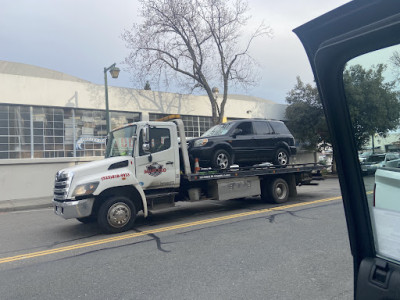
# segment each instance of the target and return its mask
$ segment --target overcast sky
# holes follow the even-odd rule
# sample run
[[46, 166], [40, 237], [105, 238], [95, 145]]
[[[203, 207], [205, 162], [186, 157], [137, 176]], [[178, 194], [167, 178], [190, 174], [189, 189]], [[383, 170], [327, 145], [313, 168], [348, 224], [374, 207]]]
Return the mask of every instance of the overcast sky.
[[[128, 74], [121, 63], [129, 52], [120, 36], [124, 29], [129, 29], [136, 20], [139, 6], [137, 0], [11, 0], [0, 0], [0, 60], [24, 63], [47, 68], [69, 74], [97, 84], [104, 84], [103, 69], [116, 62], [122, 70], [118, 79], [109, 79], [109, 85], [124, 87], [133, 87]], [[285, 103], [285, 95], [295, 84], [297, 74], [306, 82], [311, 82], [313, 78], [305, 52], [299, 40], [292, 30], [306, 22], [349, 1], [346, 0], [302, 0], [298, 1], [290, 0], [273, 1], [267, 0], [249, 0], [252, 18], [251, 25], [257, 26], [262, 20], [273, 29], [274, 35], [272, 39], [265, 38], [254, 43], [251, 54], [261, 64], [261, 79], [258, 86], [247, 91], [238, 91], [238, 93], [260, 97], [280, 103]]]

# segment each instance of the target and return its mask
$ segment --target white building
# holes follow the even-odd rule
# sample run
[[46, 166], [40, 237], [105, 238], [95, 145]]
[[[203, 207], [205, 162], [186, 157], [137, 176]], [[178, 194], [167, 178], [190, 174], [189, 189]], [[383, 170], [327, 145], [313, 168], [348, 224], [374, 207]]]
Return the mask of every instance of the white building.
[[366, 149], [372, 149], [373, 145], [374, 145], [375, 150], [382, 152], [400, 152], [400, 129], [395, 130], [397, 131], [393, 131], [389, 132], [386, 136], [381, 136], [377, 134], [375, 134], [374, 139], [374, 143], [372, 143], [372, 136], [366, 145], [363, 147]]
[[[105, 105], [105, 85], [98, 85], [60, 72], [25, 64], [0, 61], [0, 191], [0, 201], [18, 199], [52, 197], [54, 175], [57, 170], [71, 165], [102, 158], [104, 151], [104, 139], [106, 132]], [[130, 122], [142, 120], [154, 120], [169, 114], [180, 114], [185, 124], [188, 137], [195, 137], [200, 135], [211, 126], [211, 108], [207, 97], [112, 87], [108, 86], [111, 128]], [[229, 95], [225, 111], [227, 119], [246, 118], [264, 118], [284, 120], [286, 105], [259, 98], [239, 95]]]

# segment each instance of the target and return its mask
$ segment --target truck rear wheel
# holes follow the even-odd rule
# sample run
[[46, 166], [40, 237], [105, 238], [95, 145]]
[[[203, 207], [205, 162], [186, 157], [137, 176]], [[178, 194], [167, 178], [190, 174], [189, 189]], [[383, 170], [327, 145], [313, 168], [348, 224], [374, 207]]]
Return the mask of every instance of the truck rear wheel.
[[128, 198], [124, 196], [113, 196], [108, 199], [101, 205], [99, 209], [97, 218], [99, 226], [104, 232], [109, 233], [116, 233], [125, 231], [131, 229], [134, 223], [136, 217], [137, 211], [133, 202]]
[[289, 186], [287, 182], [282, 178], [275, 178], [270, 181], [266, 182], [264, 182], [261, 186], [261, 196], [262, 200], [266, 202], [279, 204], [283, 203], [287, 201], [289, 196]]

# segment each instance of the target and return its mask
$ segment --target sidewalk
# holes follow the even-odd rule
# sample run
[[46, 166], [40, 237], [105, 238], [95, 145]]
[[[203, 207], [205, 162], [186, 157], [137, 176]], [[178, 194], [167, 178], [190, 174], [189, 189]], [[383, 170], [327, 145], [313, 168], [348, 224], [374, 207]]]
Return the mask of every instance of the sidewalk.
[[43, 197], [45, 198], [26, 199], [4, 200], [0, 201], [0, 212], [7, 212], [16, 211], [31, 210], [35, 209], [48, 208], [52, 207], [52, 201], [51, 197], [49, 198]]

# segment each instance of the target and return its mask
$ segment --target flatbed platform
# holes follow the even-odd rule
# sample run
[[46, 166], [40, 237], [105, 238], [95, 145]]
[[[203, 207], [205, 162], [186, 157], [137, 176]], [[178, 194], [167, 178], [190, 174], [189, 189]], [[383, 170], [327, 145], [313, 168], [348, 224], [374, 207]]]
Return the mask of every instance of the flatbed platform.
[[188, 175], [183, 175], [183, 179], [184, 179], [190, 182], [207, 180], [214, 179], [233, 178], [237, 178], [255, 176], [269, 175], [276, 174], [289, 174], [300, 173], [317, 172], [322, 170], [325, 166], [315, 163], [307, 163], [305, 164], [291, 164], [283, 167], [274, 165], [266, 166], [259, 165], [261, 166], [244, 167], [232, 168], [228, 170], [201, 170], [197, 173], [195, 173]]

